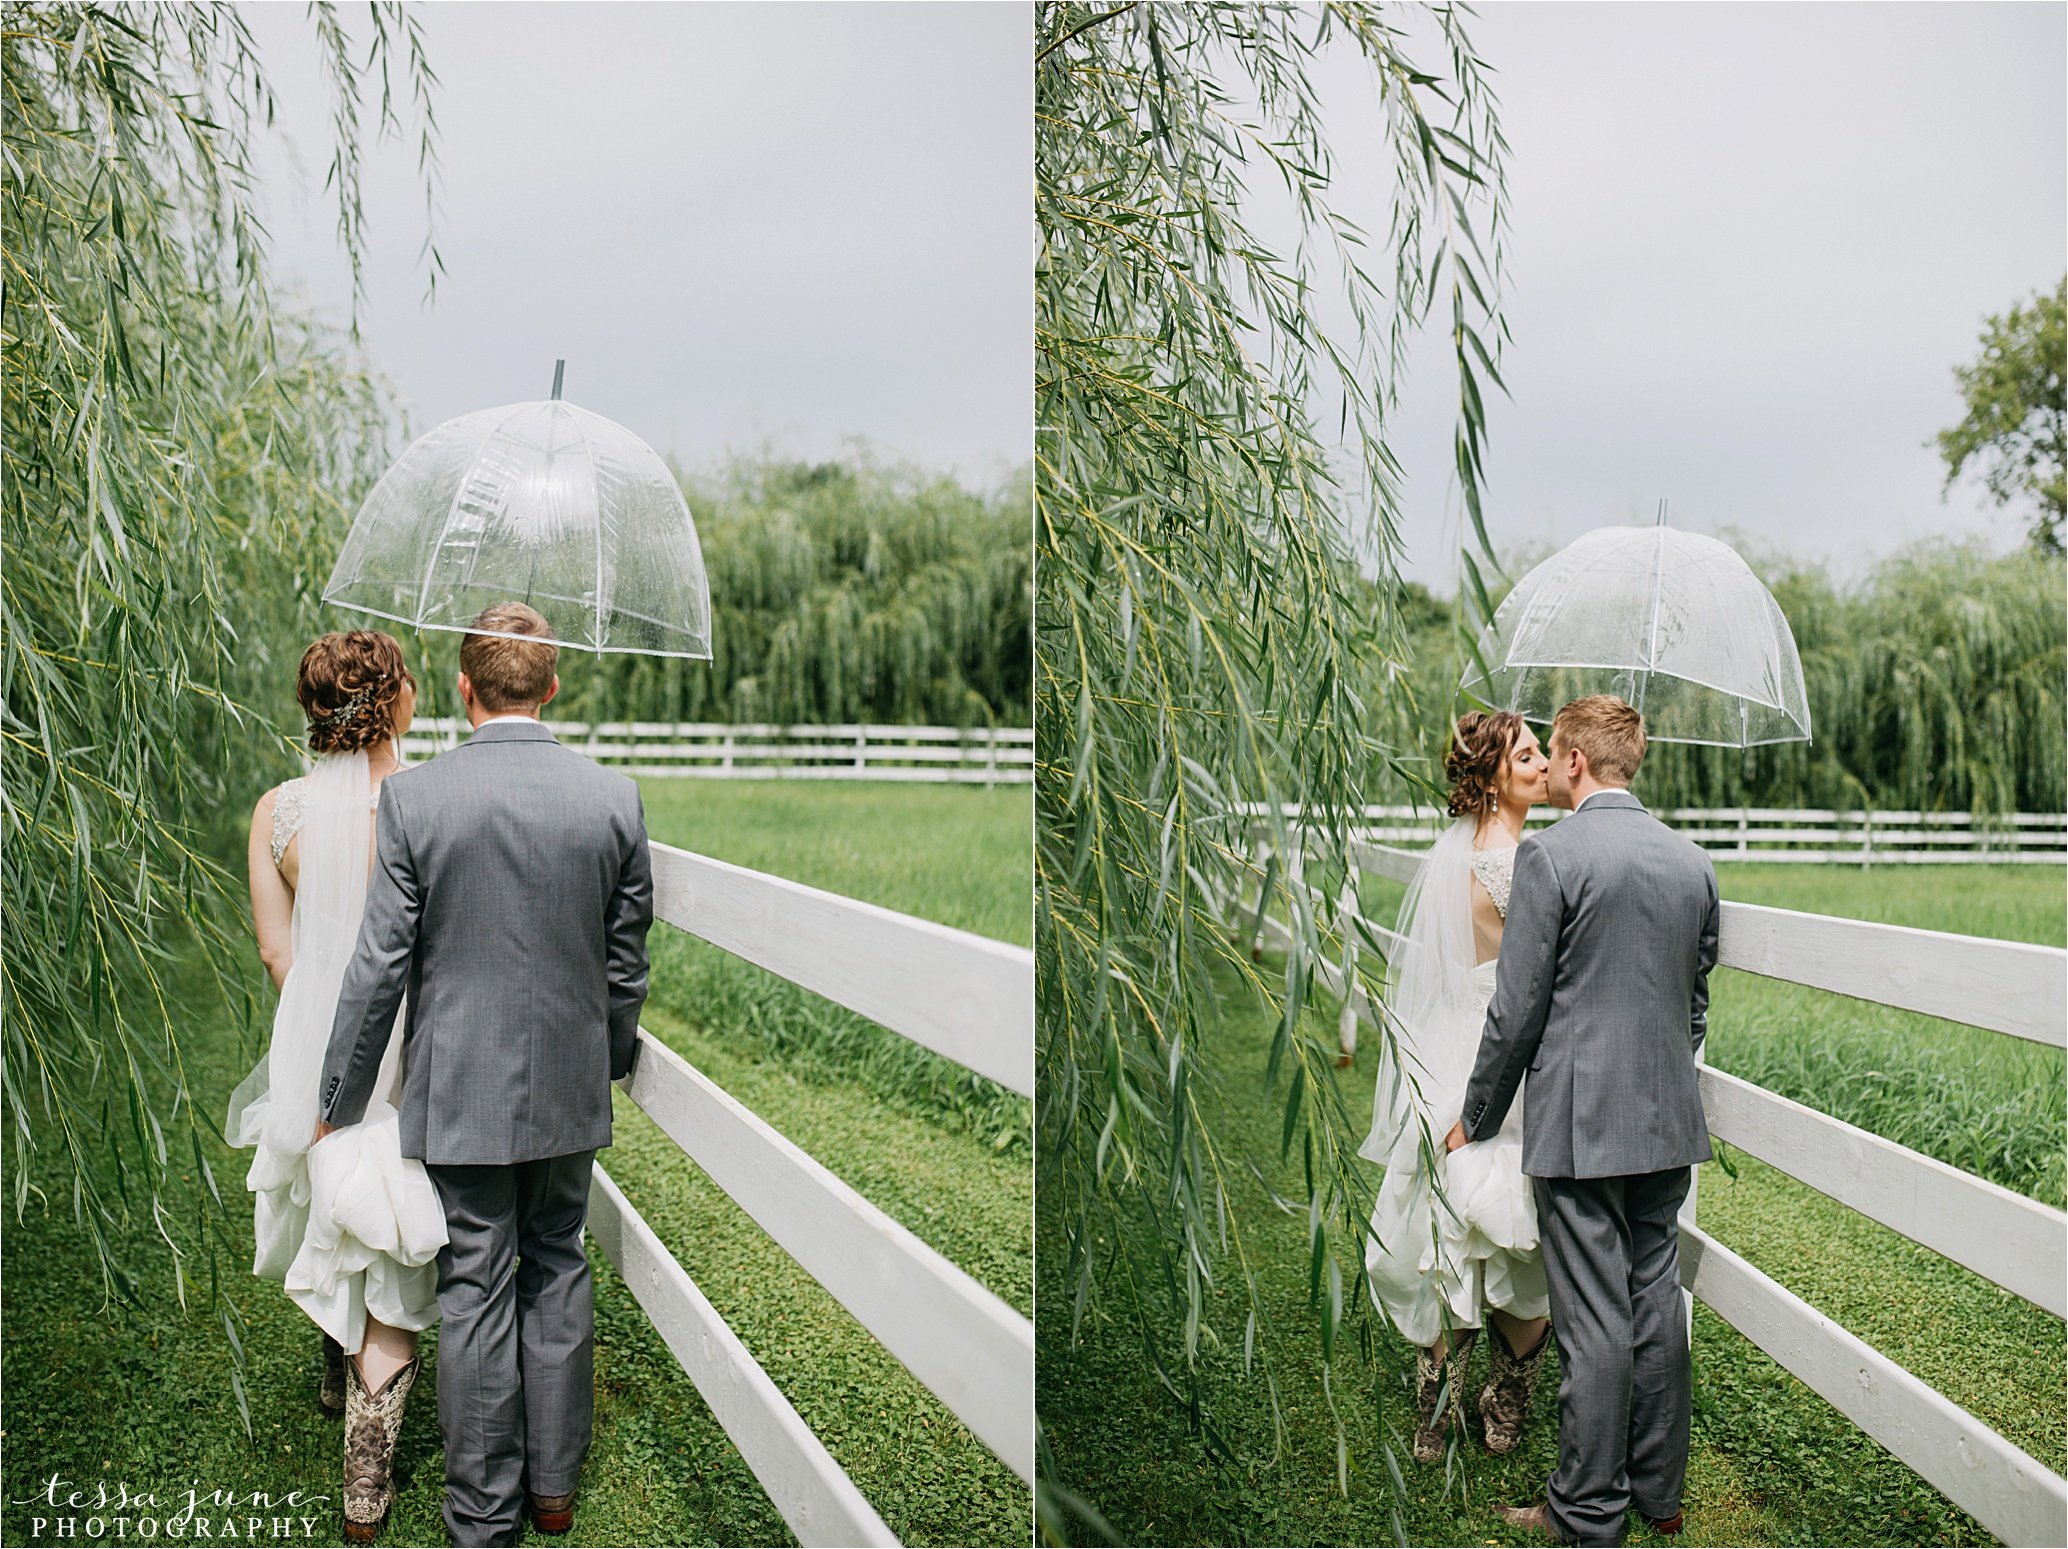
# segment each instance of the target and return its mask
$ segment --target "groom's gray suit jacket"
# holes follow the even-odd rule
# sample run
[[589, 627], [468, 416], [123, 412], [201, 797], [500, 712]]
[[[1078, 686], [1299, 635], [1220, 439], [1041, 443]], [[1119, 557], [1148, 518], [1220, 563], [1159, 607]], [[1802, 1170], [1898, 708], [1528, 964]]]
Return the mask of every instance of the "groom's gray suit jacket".
[[1597, 1178], [1649, 1173], [1708, 1160], [1712, 1154], [1697, 1085], [1696, 1056], [1705, 1035], [1709, 974], [1716, 961], [1720, 911], [1714, 870], [1705, 852], [1659, 823], [1628, 791], [1605, 790], [1518, 848], [1496, 979], [1473, 1073], [1465, 1089], [1462, 1118], [1467, 1136], [1476, 1141], [1498, 1132], [1527, 1073], [1522, 1170], [1531, 1177]]
[[433, 1164], [506, 1165], [608, 1146], [611, 1135], [610, 1082], [630, 1072], [649, 974], [645, 940], [652, 916], [651, 860], [637, 785], [558, 743], [543, 723], [512, 720], [483, 725], [460, 747], [388, 777], [380, 787], [375, 863], [357, 948], [344, 978], [323, 1070], [321, 1116], [337, 1126], [358, 1122], [367, 1106], [402, 995], [408, 993], [400, 1124], [401, 1154]]

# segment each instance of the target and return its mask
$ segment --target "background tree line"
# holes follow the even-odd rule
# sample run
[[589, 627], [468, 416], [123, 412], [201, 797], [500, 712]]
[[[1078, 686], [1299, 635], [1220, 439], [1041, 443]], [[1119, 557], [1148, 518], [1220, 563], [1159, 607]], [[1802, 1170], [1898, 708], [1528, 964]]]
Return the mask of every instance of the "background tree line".
[[[2060, 811], [2068, 801], [2068, 744], [2062, 736], [2068, 633], [2063, 556], [2036, 543], [2002, 556], [1980, 544], [1927, 540], [1887, 556], [1854, 582], [1840, 581], [1821, 565], [1748, 546], [1737, 544], [1787, 616], [1801, 656], [1813, 723], [1812, 741], [1745, 750], [1661, 743], [1652, 746], [1635, 789], [1655, 807], [1757, 806], [1999, 813]], [[1414, 756], [1373, 764], [1373, 802], [1402, 803], [1429, 796], [1421, 781], [1439, 785], [1448, 719], [1464, 664], [1450, 604], [1410, 581], [1388, 602], [1408, 615], [1412, 690], [1419, 714]]]
[[870, 722], [966, 726], [1029, 725], [1031, 592], [1028, 471], [1024, 467], [990, 490], [976, 491], [949, 477], [857, 450], [844, 461], [807, 463], [765, 454], [735, 457], [717, 470], [682, 477], [709, 573], [713, 613], [713, 659], [708, 663], [628, 656], [567, 660], [560, 714], [573, 718], [798, 723]]

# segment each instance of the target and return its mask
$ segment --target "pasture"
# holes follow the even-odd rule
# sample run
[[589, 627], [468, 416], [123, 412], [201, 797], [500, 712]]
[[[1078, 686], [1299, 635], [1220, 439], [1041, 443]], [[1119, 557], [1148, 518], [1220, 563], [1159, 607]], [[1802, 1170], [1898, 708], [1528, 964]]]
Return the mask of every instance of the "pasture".
[[[1127, 1542], [1518, 1543], [1489, 1507], [1532, 1497], [1555, 1460], [1556, 1376], [1547, 1370], [1523, 1448], [1504, 1460], [1463, 1445], [1452, 1476], [1410, 1461], [1412, 1351], [1372, 1319], [1372, 1362], [1348, 1336], [1324, 1364], [1308, 1295], [1307, 1235], [1299, 1157], [1278, 1161], [1282, 1101], [1262, 1089], [1276, 1009], [1252, 1001], [1231, 976], [1222, 981], [1222, 1085], [1209, 1100], [1239, 1162], [1228, 1171], [1265, 1304], [1257, 1344], [1271, 1344], [1279, 1391], [1244, 1373], [1239, 1314], [1206, 1346], [1206, 1418], [1222, 1445], [1193, 1430], [1144, 1364], [1136, 1330], [1088, 1317], [1073, 1348], [1066, 1320], [1044, 1318], [1038, 1401], [1057, 1481], [1089, 1501]], [[2062, 1202], [2062, 1052], [1725, 970], [1713, 984], [1710, 1063], [2045, 1201]], [[2056, 1469], [2064, 1467], [2064, 1341], [2061, 1321], [1748, 1158], [1702, 1168], [1699, 1218], [1711, 1234]], [[1993, 1542], [1980, 1527], [1699, 1304], [1695, 1316], [1695, 1417], [1684, 1542], [1700, 1544], [1900, 1544]], [[1916, 926], [2062, 945], [2062, 877], [2050, 868], [1722, 866], [1717, 869], [1725, 898]], [[1338, 1074], [1351, 1112], [1368, 1113], [1375, 1065], [1368, 1033], [1356, 1067]], [[1399, 886], [1368, 880], [1365, 912], [1389, 923]], [[1325, 1000], [1307, 1013], [1306, 1032], [1332, 1048], [1335, 1006]], [[1068, 1306], [1059, 1264], [1042, 1264], [1042, 1305]], [[1397, 1520], [1384, 1449], [1393, 1447], [1406, 1501]], [[1337, 1420], [1347, 1442], [1349, 1491], [1338, 1491]], [[1240, 1282], [1215, 1289], [1232, 1309]]]
[[[7, 1542], [32, 1543], [30, 1497], [55, 1473], [73, 1490], [122, 1484], [177, 1507], [185, 1490], [303, 1491], [322, 1521], [316, 1542], [335, 1541], [341, 1429], [315, 1411], [318, 1336], [273, 1284], [252, 1280], [245, 1154], [212, 1144], [206, 1158], [231, 1210], [213, 1264], [188, 1262], [184, 1315], [167, 1266], [134, 1312], [105, 1313], [92, 1254], [63, 1199], [37, 1200], [8, 1233], [8, 1464]], [[1032, 1309], [1028, 1103], [807, 994], [657, 923], [646, 1027], [896, 1219], [1025, 1314]], [[911, 1543], [1025, 1543], [1028, 1490], [620, 1093], [613, 1147], [599, 1158], [894, 1530]], [[669, 781], [644, 787], [653, 838], [1016, 943], [1029, 942], [1028, 793], [940, 787]], [[784, 1523], [610, 1266], [595, 1252], [598, 1409], [575, 1534], [586, 1545], [791, 1543]], [[434, 1336], [398, 1451], [399, 1497], [383, 1543], [443, 1543]], [[186, 970], [189, 1079], [219, 1101], [259, 1055], [264, 1022], [242, 1033], [203, 973]], [[215, 1291], [233, 1303], [246, 1368], [237, 1379]], [[140, 1246], [156, 1236], [144, 1210], [126, 1228]], [[247, 988], [270, 1008], [254, 951]], [[188, 1170], [193, 1219], [202, 1217], [200, 1183]]]

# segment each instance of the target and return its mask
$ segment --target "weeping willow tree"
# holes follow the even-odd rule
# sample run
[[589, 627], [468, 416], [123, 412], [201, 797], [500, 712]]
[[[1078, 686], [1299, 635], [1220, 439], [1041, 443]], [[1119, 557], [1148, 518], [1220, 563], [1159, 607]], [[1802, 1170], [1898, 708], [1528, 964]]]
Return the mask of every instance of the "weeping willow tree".
[[[314, 604], [348, 505], [380, 472], [391, 426], [388, 397], [342, 341], [273, 305], [248, 161], [255, 134], [274, 106], [257, 48], [229, 6], [6, 6], [0, 35], [7, 168], [0, 203], [6, 258], [0, 529], [8, 557], [0, 597], [5, 777], [4, 1099], [15, 1210], [62, 1197], [98, 1250], [110, 1300], [136, 1298], [142, 1270], [121, 1261], [110, 1228], [142, 1215], [165, 1241], [184, 1303], [190, 1254], [218, 1238], [216, 1215], [192, 1216], [174, 1175], [186, 1168], [222, 1203], [201, 1148], [224, 1094], [190, 1086], [184, 1049], [224, 1013], [203, 994], [210, 966], [235, 1004], [248, 956], [236, 831], [258, 789], [292, 768], [290, 749], [249, 706], [275, 697], [319, 622]], [[346, 135], [376, 80], [383, 123], [392, 127], [390, 71], [426, 104], [431, 78], [414, 24], [399, 6], [379, 6], [370, 57], [359, 58], [329, 7], [311, 8]], [[348, 142], [331, 169], [349, 252], [359, 252], [357, 165]]]
[[[1347, 1315], [1367, 1334], [1360, 1234], [1370, 1198], [1353, 1158], [1370, 1116], [1346, 1111], [1326, 1050], [1301, 1030], [1315, 963], [1340, 952], [1335, 921], [1276, 873], [1271, 902], [1293, 928], [1282, 977], [1267, 981], [1229, 937], [1230, 902], [1258, 885], [1245, 837], [1259, 811], [1282, 852], [1290, 838], [1280, 804], [1305, 808], [1309, 859], [1340, 863], [1343, 820], [1395, 752], [1413, 745], [1397, 588], [1366, 585], [1353, 555], [1374, 554], [1382, 577], [1398, 576], [1398, 469], [1384, 437], [1410, 334], [1435, 308], [1460, 367], [1456, 471], [1477, 528], [1483, 391], [1497, 383], [1503, 146], [1487, 86], [1458, 11], [1338, 3], [1313, 10], [1264, 5], [1043, 5], [1036, 12], [1036, 551], [1038, 1166], [1042, 1253], [1064, 1259], [1072, 1306], [1043, 1313], [1043, 1341], [1071, 1339], [1089, 1314], [1131, 1319], [1158, 1374], [1217, 1447], [1201, 1352], [1233, 1349], [1276, 1391], [1233, 1181], [1252, 1164], [1217, 1137], [1201, 1095], [1227, 1076], [1216, 1063], [1217, 977], [1238, 976], [1281, 1012], [1269, 1063], [1287, 1151], [1302, 1158], [1321, 1349], [1331, 1352]], [[1383, 106], [1393, 182], [1389, 230], [1369, 236], [1332, 207], [1329, 123], [1311, 76], [1325, 47], [1361, 55]], [[1295, 236], [1277, 252], [1252, 228], [1256, 197], [1280, 198]], [[1323, 393], [1338, 399], [1348, 466], [1331, 462], [1312, 409]]]
[[572, 664], [560, 713], [572, 718], [839, 724], [865, 722], [970, 726], [1028, 724], [1031, 589], [1027, 477], [1024, 469], [991, 491], [975, 491], [946, 476], [861, 453], [840, 462], [805, 464], [766, 455], [736, 457], [712, 476], [684, 480], [709, 575], [714, 614], [713, 659], [707, 663], [634, 656]]
[[[1786, 615], [1800, 654], [1813, 721], [1813, 741], [1742, 750], [1654, 743], [1635, 787], [1654, 808], [1729, 806], [1965, 811], [1980, 820], [2011, 812], [2059, 812], [2068, 802], [2063, 692], [2068, 663], [2063, 559], [2034, 547], [1992, 556], [1983, 544], [1927, 540], [1883, 559], [1852, 584], [1840, 584], [1822, 567], [1738, 542]], [[1460, 658], [1443, 605], [1424, 596], [1411, 638], [1416, 692], [1422, 703], [1442, 705], [1456, 689]], [[1440, 767], [1445, 723], [1433, 717], [1422, 729], [1413, 771], [1427, 778]], [[1394, 777], [1369, 799], [1405, 803], [1422, 792], [1406, 778]]]
[[1749, 751], [1662, 747], [1648, 759], [1639, 785], [1655, 805], [1757, 805], [1967, 811], [1979, 819], [2015, 811], [2059, 812], [2068, 801], [2064, 780], [2063, 687], [2068, 665], [2062, 558], [2033, 549], [1992, 557], [1984, 545], [1927, 542], [1883, 560], [1855, 586], [1838, 587], [1820, 569], [1792, 567], [1768, 578], [1799, 642], [1814, 723], [1814, 742]]

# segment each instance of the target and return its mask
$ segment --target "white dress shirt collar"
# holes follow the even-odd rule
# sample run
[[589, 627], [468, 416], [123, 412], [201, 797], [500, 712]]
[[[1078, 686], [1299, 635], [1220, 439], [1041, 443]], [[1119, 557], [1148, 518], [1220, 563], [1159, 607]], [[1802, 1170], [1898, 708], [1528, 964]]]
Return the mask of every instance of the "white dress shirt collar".
[[1591, 800], [1600, 795], [1612, 792], [1624, 794], [1629, 794], [1627, 788], [1603, 786], [1592, 791], [1573, 807], [1575, 812], [1579, 811]]

